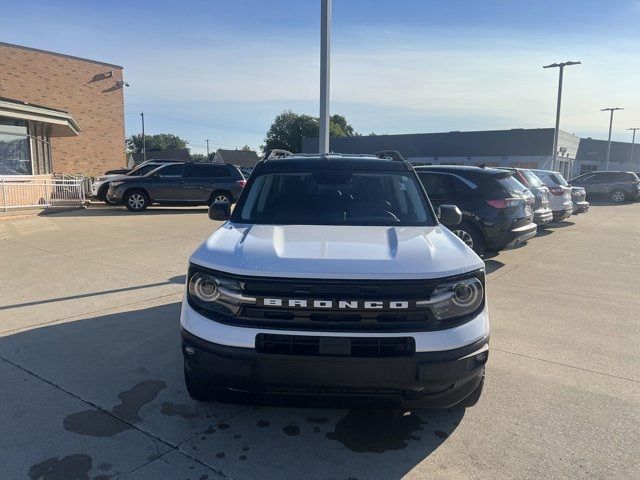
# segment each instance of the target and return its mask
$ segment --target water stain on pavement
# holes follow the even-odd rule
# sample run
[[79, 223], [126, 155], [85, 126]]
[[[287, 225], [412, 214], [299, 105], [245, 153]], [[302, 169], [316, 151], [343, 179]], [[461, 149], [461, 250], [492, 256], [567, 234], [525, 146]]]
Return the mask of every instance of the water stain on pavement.
[[136, 423], [142, 420], [138, 414], [143, 406], [155, 399], [159, 392], [167, 387], [164, 381], [146, 381], [138, 384], [131, 389], [117, 395], [121, 402], [110, 411], [111, 415], [99, 410], [87, 410], [68, 415], [63, 421], [63, 425], [66, 430], [83, 435], [98, 437], [110, 437], [132, 428], [127, 422]]
[[175, 404], [171, 402], [164, 402], [161, 407], [161, 413], [167, 416], [179, 416], [185, 419], [197, 418], [199, 415], [193, 411], [189, 405], [183, 404]]
[[288, 436], [298, 436], [300, 433], [300, 429], [298, 426], [294, 425], [288, 425], [283, 428], [283, 432]]
[[61, 459], [58, 457], [53, 457], [31, 466], [29, 470], [29, 478], [32, 480], [90, 480], [89, 473], [92, 467], [92, 457], [85, 454], [72, 454]]
[[397, 412], [389, 411], [374, 412], [366, 410], [350, 410], [347, 415], [336, 423], [334, 431], [325, 434], [326, 438], [340, 442], [349, 450], [359, 453], [368, 452], [379, 453], [406, 448], [411, 440], [415, 438], [414, 432], [421, 430], [422, 421], [413, 411], [403, 415]]
[[259, 420], [256, 425], [260, 428], [266, 428], [270, 426], [271, 425], [270, 422], [269, 422], [265, 420]]

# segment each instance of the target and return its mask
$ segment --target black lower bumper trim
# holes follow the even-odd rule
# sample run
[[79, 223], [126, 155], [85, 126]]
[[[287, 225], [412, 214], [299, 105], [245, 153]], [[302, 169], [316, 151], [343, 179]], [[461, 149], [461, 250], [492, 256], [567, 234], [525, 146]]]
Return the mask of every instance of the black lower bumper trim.
[[220, 391], [231, 391], [264, 395], [342, 396], [390, 399], [406, 406], [418, 407], [445, 408], [455, 405], [470, 394], [480, 382], [488, 356], [488, 351], [479, 358], [470, 355], [489, 343], [487, 338], [458, 349], [439, 352], [419, 352], [409, 357], [373, 358], [367, 357], [313, 356], [283, 355], [264, 353], [259, 353], [254, 349], [225, 346], [205, 341], [182, 329], [185, 367], [190, 377], [201, 385]]

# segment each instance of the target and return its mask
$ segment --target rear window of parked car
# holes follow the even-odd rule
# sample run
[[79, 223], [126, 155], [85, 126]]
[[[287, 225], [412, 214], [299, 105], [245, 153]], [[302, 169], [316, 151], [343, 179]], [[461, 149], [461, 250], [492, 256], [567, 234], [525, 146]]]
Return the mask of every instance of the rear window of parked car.
[[537, 175], [531, 171], [527, 170], [521, 170], [521, 172], [524, 177], [531, 187], [536, 188], [541, 187], [544, 185], [543, 183]]

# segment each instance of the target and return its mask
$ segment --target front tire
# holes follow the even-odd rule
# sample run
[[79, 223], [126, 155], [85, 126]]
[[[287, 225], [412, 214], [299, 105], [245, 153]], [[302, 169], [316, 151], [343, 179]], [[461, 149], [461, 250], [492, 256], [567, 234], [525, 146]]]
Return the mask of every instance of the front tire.
[[616, 189], [611, 192], [610, 196], [611, 200], [615, 203], [624, 203], [627, 199], [627, 192], [622, 189]]
[[484, 240], [479, 230], [471, 224], [465, 221], [464, 220], [461, 224], [450, 229], [468, 246], [480, 256], [484, 253], [485, 247]]
[[146, 192], [139, 190], [133, 190], [125, 194], [124, 201], [126, 208], [130, 211], [136, 212], [140, 212], [146, 210], [149, 205], [150, 201], [148, 196]]

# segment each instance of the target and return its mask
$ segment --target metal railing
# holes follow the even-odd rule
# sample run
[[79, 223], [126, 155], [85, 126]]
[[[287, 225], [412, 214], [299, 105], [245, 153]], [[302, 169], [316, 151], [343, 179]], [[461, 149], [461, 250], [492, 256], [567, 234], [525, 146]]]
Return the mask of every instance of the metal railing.
[[28, 180], [14, 180], [0, 179], [0, 210], [5, 212], [11, 209], [30, 208], [42, 208], [64, 206], [81, 206], [85, 204], [86, 196], [86, 182], [84, 177], [71, 179], [47, 178]]

